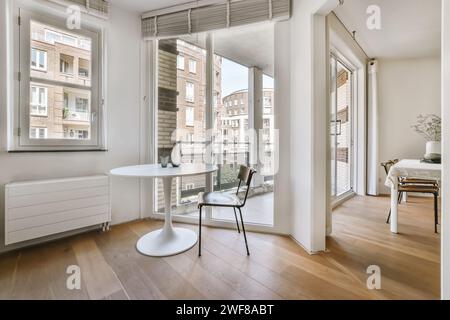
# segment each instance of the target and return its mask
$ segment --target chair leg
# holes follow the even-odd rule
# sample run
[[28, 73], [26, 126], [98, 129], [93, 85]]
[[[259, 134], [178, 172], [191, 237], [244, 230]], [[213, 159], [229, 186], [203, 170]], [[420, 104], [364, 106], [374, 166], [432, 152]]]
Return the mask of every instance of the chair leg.
[[386, 223], [389, 224], [390, 223], [391, 211], [390, 209], [389, 213]]
[[240, 233], [240, 229], [238, 220], [237, 216], [236, 209], [237, 208], [233, 207], [234, 211], [234, 213], [236, 221], [238, 232], [239, 233]]
[[250, 255], [248, 247], [247, 239], [245, 230], [244, 223], [241, 210], [238, 206], [238, 208], [240, 215], [242, 227], [243, 232], [246, 246], [247, 254], [248, 255]]
[[435, 221], [435, 233], [438, 233], [437, 228], [438, 223], [439, 225], [438, 210], [438, 195], [436, 192], [434, 195], [434, 205]]
[[201, 254], [201, 237], [202, 221], [202, 207], [200, 207], [199, 210], [199, 241], [198, 239], [199, 246], [199, 250], [198, 255], [200, 258]]

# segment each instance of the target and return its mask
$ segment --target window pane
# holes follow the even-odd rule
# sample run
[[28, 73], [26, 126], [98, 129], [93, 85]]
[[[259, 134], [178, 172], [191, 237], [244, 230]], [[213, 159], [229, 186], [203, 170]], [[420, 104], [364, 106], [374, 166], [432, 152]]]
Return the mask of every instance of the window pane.
[[[66, 30], [62, 30], [47, 24], [30, 21], [31, 37], [31, 63], [30, 76], [32, 80], [30, 84], [30, 137], [45, 139], [65, 139], [90, 140], [91, 124], [91, 47], [92, 40], [84, 36], [72, 34]], [[31, 128], [46, 128], [42, 129], [31, 130]]]
[[195, 98], [195, 86], [194, 84], [190, 82], [186, 82], [186, 92], [185, 90], [186, 96], [186, 101], [190, 102], [194, 102]]
[[[176, 139], [181, 145], [182, 163], [203, 163], [204, 158], [205, 124], [205, 105], [206, 83], [206, 51], [201, 47], [191, 44], [180, 39], [165, 39], [159, 41], [159, 49], [158, 108], [158, 163], [161, 157], [170, 155]], [[206, 181], [206, 175], [174, 179], [172, 189], [173, 198], [172, 205], [173, 214], [196, 215], [198, 211], [196, 206], [197, 196], [200, 191], [205, 191]], [[164, 213], [164, 201], [162, 183], [157, 178], [156, 186], [156, 212]], [[202, 71], [195, 74], [184, 70], [185, 58], [197, 61], [197, 68]], [[178, 130], [178, 136], [172, 136], [174, 130]]]
[[[219, 164], [219, 171], [214, 174], [214, 189], [224, 193], [236, 193], [238, 182], [237, 177], [240, 165], [249, 165], [250, 150], [249, 145], [249, 134], [262, 134], [264, 154], [271, 154], [272, 143], [273, 113], [273, 83], [261, 74], [273, 72], [273, 30], [273, 24], [268, 23], [239, 28], [239, 32], [233, 32], [229, 30], [222, 30], [214, 32], [214, 40], [215, 56], [221, 59], [220, 69], [221, 79], [216, 79], [217, 84], [215, 88], [221, 95], [213, 123], [216, 129], [222, 136], [221, 143], [215, 146], [214, 154]], [[273, 174], [261, 175], [261, 167], [257, 166], [258, 174], [253, 177], [249, 198], [246, 203], [247, 213], [254, 210], [255, 214], [246, 214], [245, 221], [266, 225], [273, 225]], [[234, 222], [235, 217], [232, 211], [221, 208], [212, 208], [212, 219]], [[255, 37], [261, 37], [264, 41], [264, 48], [256, 58], [255, 51], [241, 44], [252, 42]], [[248, 92], [254, 87], [249, 87], [249, 72], [254, 72], [255, 87], [262, 88], [256, 84], [262, 79], [263, 84], [262, 92]], [[249, 112], [253, 112], [254, 123], [249, 124]], [[248, 131], [249, 127], [261, 129], [261, 132]], [[254, 102], [249, 100], [250, 93], [256, 97]], [[240, 196], [244, 198], [245, 188], [240, 190]], [[254, 66], [250, 70], [247, 66]], [[253, 111], [252, 108], [260, 108]], [[264, 111], [259, 109], [265, 107]]]

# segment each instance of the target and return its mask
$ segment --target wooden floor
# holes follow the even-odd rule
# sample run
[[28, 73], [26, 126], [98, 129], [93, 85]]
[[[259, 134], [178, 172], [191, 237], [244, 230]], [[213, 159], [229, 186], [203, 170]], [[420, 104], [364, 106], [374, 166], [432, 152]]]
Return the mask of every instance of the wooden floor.
[[[439, 299], [440, 253], [439, 235], [434, 235], [432, 205], [429, 199], [410, 198], [409, 204], [399, 206], [399, 235], [391, 234], [385, 220], [389, 205], [389, 198], [356, 197], [339, 208], [334, 213], [334, 231], [327, 243], [329, 252], [310, 256], [288, 237], [252, 233], [248, 234], [251, 256], [246, 256], [243, 236], [232, 230], [203, 228], [203, 256], [199, 259], [197, 255], [197, 247], [183, 254], [160, 259], [142, 256], [134, 249], [139, 236], [161, 226], [161, 222], [147, 221], [115, 226], [107, 233], [92, 232], [0, 256], [0, 299], [240, 299]], [[379, 265], [382, 273], [382, 291], [369, 291], [366, 287], [366, 268], [370, 265]], [[77, 265], [81, 267], [82, 279], [81, 290], [66, 290], [66, 268], [70, 265]], [[196, 226], [186, 226], [195, 230]]]

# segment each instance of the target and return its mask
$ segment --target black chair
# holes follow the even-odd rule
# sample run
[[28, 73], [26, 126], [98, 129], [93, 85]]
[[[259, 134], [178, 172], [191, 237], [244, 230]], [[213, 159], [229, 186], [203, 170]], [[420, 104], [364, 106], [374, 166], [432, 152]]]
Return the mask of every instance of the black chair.
[[[235, 216], [238, 232], [240, 233], [239, 223], [237, 216], [236, 209], [240, 210], [239, 211], [246, 247], [247, 255], [250, 255], [249, 251], [241, 208], [245, 206], [252, 178], [256, 171], [246, 166], [241, 166], [238, 175], [239, 182], [236, 194], [217, 192], [209, 192], [205, 193], [203, 192], [199, 193], [198, 197], [199, 219], [199, 256], [201, 256], [201, 238], [202, 216], [202, 207], [226, 207], [233, 208]], [[244, 199], [240, 199], [239, 194], [242, 185], [247, 185]]]
[[[400, 205], [403, 193], [413, 192], [414, 193], [424, 193], [433, 194], [434, 198], [434, 203], [435, 233], [437, 233], [437, 225], [439, 224], [438, 213], [438, 208], [439, 186], [437, 182], [438, 181], [421, 179], [409, 178], [399, 178], [398, 183], [399, 183], [398, 190], [398, 198], [397, 200]], [[399, 160], [395, 159], [380, 164], [384, 167], [387, 176], [392, 166], [396, 164]], [[390, 211], [386, 223], [390, 223], [391, 211]]]

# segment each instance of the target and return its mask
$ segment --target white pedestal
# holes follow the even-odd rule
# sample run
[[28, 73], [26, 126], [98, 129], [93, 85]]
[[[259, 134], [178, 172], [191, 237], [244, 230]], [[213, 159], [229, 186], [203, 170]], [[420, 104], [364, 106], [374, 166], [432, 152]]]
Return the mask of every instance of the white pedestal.
[[165, 203], [165, 223], [163, 229], [151, 232], [141, 237], [137, 243], [137, 250], [144, 255], [156, 257], [164, 257], [178, 254], [188, 250], [196, 244], [198, 240], [197, 234], [191, 230], [180, 228], [173, 228], [171, 213], [171, 197], [172, 177], [163, 178], [164, 195]]

